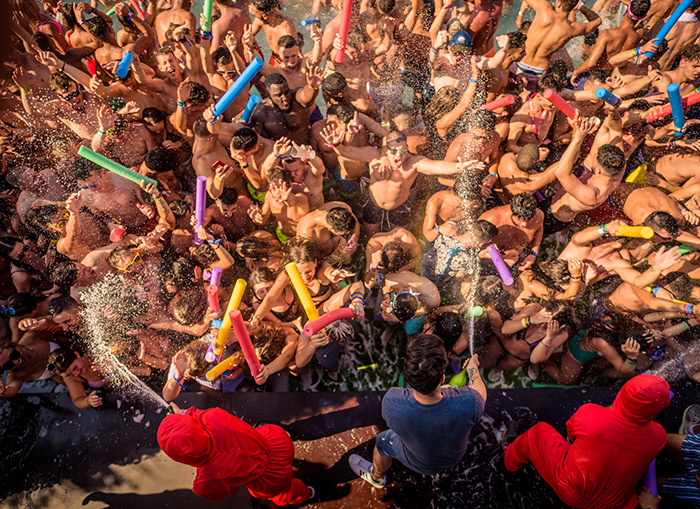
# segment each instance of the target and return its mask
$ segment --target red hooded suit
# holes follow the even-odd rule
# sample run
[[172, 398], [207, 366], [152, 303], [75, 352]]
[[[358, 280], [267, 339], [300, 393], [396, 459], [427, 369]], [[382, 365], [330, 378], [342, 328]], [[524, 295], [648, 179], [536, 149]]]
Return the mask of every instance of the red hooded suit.
[[505, 453], [505, 466], [510, 471], [515, 471], [530, 462], [567, 505], [583, 509], [603, 509], [610, 508], [633, 509], [637, 504], [635, 486], [651, 462], [666, 444], [666, 434], [662, 426], [651, 420], [670, 403], [669, 385], [662, 378], [644, 374], [632, 378], [620, 390], [611, 408], [590, 404], [582, 405], [566, 424], [570, 444], [547, 423], [538, 423], [507, 447]]
[[253, 497], [269, 500], [278, 505], [296, 504], [307, 501], [312, 491], [298, 479], [293, 479], [292, 464], [294, 453], [293, 443], [285, 431], [277, 425], [266, 425], [254, 428], [236, 417], [218, 408], [199, 410], [193, 407], [184, 414], [169, 414], [162, 422], [158, 430], [158, 442], [163, 451], [173, 460], [198, 468], [192, 490], [197, 494], [211, 500], [222, 500], [236, 492], [239, 487], [245, 485]]

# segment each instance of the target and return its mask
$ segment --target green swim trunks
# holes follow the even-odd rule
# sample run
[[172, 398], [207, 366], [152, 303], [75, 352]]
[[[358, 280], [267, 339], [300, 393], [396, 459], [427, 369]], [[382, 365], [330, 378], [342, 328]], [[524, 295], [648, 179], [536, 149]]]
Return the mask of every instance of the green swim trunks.
[[257, 201], [261, 203], [264, 203], [266, 194], [266, 191], [260, 191], [254, 188], [250, 183], [246, 183], [247, 188], [252, 198]]
[[289, 237], [284, 234], [281, 229], [279, 225], [276, 228], [275, 232], [278, 239], [284, 247], [284, 244], [285, 246], [289, 239]]

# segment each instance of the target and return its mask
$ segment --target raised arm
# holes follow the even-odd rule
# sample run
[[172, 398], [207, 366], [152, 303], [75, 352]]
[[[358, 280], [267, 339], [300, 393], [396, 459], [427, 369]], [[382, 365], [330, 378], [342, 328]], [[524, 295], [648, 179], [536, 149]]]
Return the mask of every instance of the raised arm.
[[77, 240], [82, 233], [82, 230], [79, 219], [81, 193], [80, 191], [70, 196], [66, 202], [66, 209], [68, 210], [69, 216], [66, 226], [65, 235], [58, 242], [56, 247], [58, 252], [67, 256], [69, 256], [75, 247]]

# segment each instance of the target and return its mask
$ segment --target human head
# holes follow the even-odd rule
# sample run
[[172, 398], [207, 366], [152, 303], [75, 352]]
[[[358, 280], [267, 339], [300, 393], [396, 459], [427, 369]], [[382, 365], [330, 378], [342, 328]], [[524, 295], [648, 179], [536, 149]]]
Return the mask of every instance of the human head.
[[623, 385], [615, 399], [612, 406], [613, 412], [636, 424], [644, 424], [653, 420], [660, 411], [669, 406], [670, 402], [670, 390], [669, 385], [663, 378], [649, 374], [641, 374], [632, 378]]
[[507, 34], [508, 36], [508, 49], [506, 53], [506, 57], [510, 63], [518, 62], [525, 56], [525, 46], [526, 36], [521, 32], [515, 31]]
[[516, 156], [516, 166], [522, 171], [529, 172], [537, 166], [539, 162], [539, 148], [537, 144], [532, 143], [524, 146]]
[[330, 106], [331, 104], [343, 102], [345, 99], [345, 93], [348, 87], [345, 77], [340, 72], [335, 72], [323, 78], [321, 85], [321, 89], [323, 96], [325, 102]]
[[53, 375], [60, 376], [78, 376], [81, 374], [83, 367], [82, 358], [71, 348], [62, 346], [49, 353], [47, 360], [47, 368]]
[[175, 297], [175, 302], [173, 308], [173, 316], [177, 322], [183, 325], [190, 325], [203, 321], [207, 307], [207, 300], [201, 286], [195, 286], [181, 289]]
[[195, 287], [200, 284], [201, 269], [192, 261], [188, 258], [180, 257], [173, 262], [167, 275], [164, 279], [166, 290], [170, 293], [176, 293], [182, 289], [187, 289]]
[[143, 110], [142, 114], [142, 118], [143, 122], [149, 131], [155, 134], [162, 132], [165, 128], [165, 121], [166, 115], [160, 110], [156, 108], [152, 107], [148, 107]]
[[408, 156], [408, 147], [406, 135], [402, 132], [397, 130], [393, 130], [386, 136], [385, 140], [389, 161], [394, 168], [397, 168], [403, 165]]
[[273, 104], [279, 111], [286, 112], [290, 111], [293, 104], [292, 95], [285, 77], [278, 73], [269, 74], [265, 79], [265, 88], [267, 91]]
[[545, 110], [551, 110], [555, 107], [551, 102], [544, 98], [542, 94], [548, 89], [551, 89], [558, 93], [561, 92], [562, 86], [560, 80], [551, 74], [543, 75], [538, 81], [536, 87], [536, 94], [532, 99], [533, 102], [537, 102], [538, 106]]
[[68, 211], [53, 204], [40, 206], [36, 211], [37, 222], [49, 231], [52, 232], [63, 232], [67, 223], [69, 216]]
[[347, 103], [341, 103], [333, 104], [328, 108], [327, 115], [327, 125], [335, 127], [336, 132], [339, 132], [347, 128], [347, 124], [353, 119], [356, 112], [355, 107], [349, 102]]
[[470, 35], [465, 31], [459, 31], [452, 35], [449, 42], [449, 51], [460, 60], [471, 51], [472, 45], [472, 40]]
[[49, 277], [50, 281], [59, 287], [65, 289], [75, 286], [82, 286], [82, 282], [89, 280], [95, 275], [95, 270], [80, 263], [75, 261], [65, 261], [56, 263], [51, 267]]
[[700, 75], [700, 45], [696, 44], [689, 44], [680, 52], [680, 61], [678, 69], [681, 73], [684, 80], [688, 82], [697, 80]]
[[459, 32], [464, 32], [465, 28], [461, 21], [456, 18], [452, 18], [447, 22], [446, 26], [446, 30], [451, 38], [452, 37]]
[[68, 295], [60, 295], [50, 299], [48, 306], [48, 313], [56, 324], [60, 326], [65, 330], [69, 330], [79, 323], [79, 315], [80, 307], [77, 301]]
[[236, 131], [232, 137], [230, 145], [230, 150], [233, 157], [237, 156], [242, 157], [249, 155], [254, 150], [258, 143], [258, 135], [252, 128], [242, 127]]
[[648, 215], [642, 225], [651, 227], [654, 231], [655, 234], [662, 238], [668, 239], [676, 237], [680, 232], [679, 226], [677, 220], [669, 213], [662, 211], [655, 211]]
[[296, 39], [289, 35], [283, 35], [278, 39], [279, 56], [281, 60], [280, 67], [289, 70], [297, 70], [300, 66], [302, 61], [301, 58], [301, 53], [299, 45]]
[[279, 4], [278, 0], [253, 0], [250, 5], [250, 14], [255, 17], [259, 19], [264, 20], [268, 18], [270, 14], [279, 8]]
[[403, 267], [408, 264], [410, 260], [410, 256], [399, 242], [393, 241], [389, 241], [383, 247], [381, 253], [381, 260], [383, 265], [387, 272], [398, 272]]
[[192, 81], [190, 84], [190, 90], [185, 107], [186, 111], [191, 112], [202, 110], [209, 100], [210, 99], [210, 95], [207, 89], [199, 83]]
[[84, 100], [82, 91], [80, 87], [75, 81], [62, 71], [57, 71], [52, 73], [49, 82], [50, 88], [62, 99], [71, 105], [74, 109], [81, 109], [84, 105]]
[[334, 207], [327, 212], [326, 219], [332, 233], [336, 235], [344, 236], [354, 231], [356, 224], [356, 219], [352, 213], [347, 209], [343, 207]]
[[495, 238], [498, 233], [498, 228], [494, 225], [488, 221], [484, 220], [478, 220], [474, 223], [473, 232], [474, 238], [476, 242], [478, 242], [480, 246], [482, 246], [490, 242]]
[[449, 353], [453, 352], [453, 349], [463, 332], [463, 326], [459, 314], [450, 311], [439, 314], [435, 320], [433, 334], [442, 340], [445, 350]]
[[219, 197], [215, 201], [220, 212], [227, 218], [231, 218], [238, 208], [238, 199], [239, 193], [234, 187], [225, 187]]
[[174, 170], [176, 166], [174, 158], [171, 151], [161, 147], [157, 147], [146, 153], [143, 163], [148, 170], [157, 174]]
[[183, 77], [183, 72], [180, 66], [180, 60], [175, 56], [171, 47], [169, 46], [164, 46], [154, 52], [156, 59], [156, 63], [159, 71], [167, 75], [169, 79], [179, 82]]
[[5, 306], [0, 306], [0, 312], [8, 316], [20, 317], [32, 313], [37, 307], [37, 303], [35, 297], [29, 293], [21, 292], [23, 293], [17, 293], [9, 296], [6, 302]]
[[513, 197], [510, 203], [510, 207], [513, 215], [514, 222], [520, 222], [519, 226], [524, 227], [529, 221], [533, 219], [537, 210], [537, 200], [531, 195], [527, 193], [519, 193]]
[[108, 255], [108, 263], [119, 271], [124, 272], [131, 273], [140, 271], [143, 267], [144, 263], [139, 253], [131, 248], [126, 246], [118, 246]]
[[414, 318], [420, 306], [420, 302], [413, 289], [406, 290], [397, 292], [392, 292], [391, 296], [392, 302], [392, 313], [400, 322], [406, 322]]
[[439, 119], [447, 113], [453, 110], [459, 101], [460, 96], [459, 91], [455, 86], [446, 85], [437, 90], [432, 100], [425, 109], [425, 116], [436, 120]]
[[287, 250], [287, 263], [295, 262], [303, 281], [307, 285], [315, 279], [320, 257], [317, 247], [314, 242], [296, 238], [286, 244]]
[[490, 139], [495, 129], [496, 121], [497, 119], [495, 113], [486, 109], [478, 109], [469, 116], [468, 124], [469, 126], [469, 133], [472, 141], [476, 147], [483, 147]]
[[415, 391], [426, 396], [434, 393], [444, 381], [444, 374], [448, 364], [448, 360], [443, 341], [437, 336], [433, 334], [420, 334], [409, 344], [404, 362], [404, 374], [407, 382]]
[[269, 290], [274, 283], [276, 276], [273, 271], [266, 267], [260, 267], [252, 272], [249, 278], [248, 282], [253, 292], [254, 297], [259, 302], [263, 300], [269, 291]]
[[213, 52], [212, 56], [217, 72], [224, 77], [226, 81], [233, 81], [238, 75], [235, 69], [233, 58], [229, 50], [226, 46], [220, 46]]
[[555, 9], [561, 12], [569, 13], [574, 9], [578, 2], [578, 0], [556, 0], [554, 5]]
[[91, 35], [101, 41], [106, 41], [110, 33], [113, 35], [113, 31], [111, 27], [106, 23], [106, 21], [99, 16], [93, 16], [92, 18], [86, 21], [82, 24], [82, 28], [86, 30]]
[[607, 144], [600, 147], [598, 152], [596, 161], [601, 173], [605, 175], [612, 176], [618, 175], [625, 168], [626, 159], [623, 151], [618, 146]]
[[650, 0], [631, 0], [627, 6], [627, 16], [635, 23], [640, 20], [644, 18], [647, 14], [649, 10], [651, 5]]
[[210, 132], [208, 126], [208, 122], [203, 118], [201, 117], [194, 121], [193, 128], [193, 132], [196, 140], [200, 140], [205, 143], [208, 142], [215, 143], [218, 138], [218, 136]]

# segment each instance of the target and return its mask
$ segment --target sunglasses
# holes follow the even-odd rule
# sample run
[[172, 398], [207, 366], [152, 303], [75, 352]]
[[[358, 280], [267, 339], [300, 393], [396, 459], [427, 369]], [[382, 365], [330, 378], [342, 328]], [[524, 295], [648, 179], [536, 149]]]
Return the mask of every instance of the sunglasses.
[[86, 189], [97, 188], [99, 184], [102, 174], [100, 173], [97, 180], [93, 183], [88, 185], [79, 186], [80, 189]]
[[81, 94], [80, 90], [76, 90], [68, 95], [61, 97], [66, 101], [70, 102]]
[[401, 155], [406, 155], [408, 152], [409, 151], [405, 148], [388, 148], [388, 152], [393, 155], [397, 154], [397, 153]]
[[65, 354], [61, 354], [57, 356], [53, 362], [47, 364], [47, 370], [55, 374], [60, 374], [62, 371], [61, 367], [65, 364], [66, 360]]
[[129, 272], [132, 271], [136, 263], [138, 263], [141, 259], [141, 255], [137, 252], [131, 262], [130, 262], [124, 267], [123, 268], [117, 267], [118, 270], [125, 271]]
[[230, 77], [234, 76], [238, 73], [236, 71], [218, 70], [217, 68], [217, 73], [219, 73], [221, 75], [226, 75]]
[[14, 368], [14, 362], [21, 357], [21, 354], [16, 348], [12, 347], [12, 350], [9, 355], [9, 361], [0, 366], [0, 370], [4, 371], [8, 371]]
[[22, 250], [17, 256], [16, 259], [16, 261], [23, 261], [24, 258], [26, 254], [30, 249], [30, 248], [27, 244], [23, 245]]
[[15, 316], [16, 312], [13, 308], [9, 307], [7, 308], [4, 306], [0, 305], [0, 313], [9, 315], [10, 316]]

